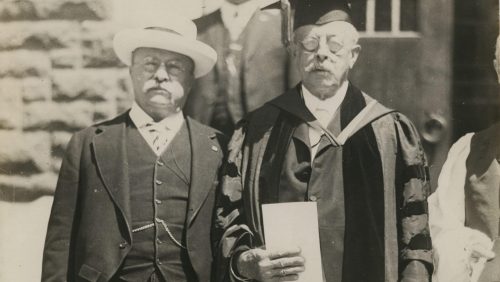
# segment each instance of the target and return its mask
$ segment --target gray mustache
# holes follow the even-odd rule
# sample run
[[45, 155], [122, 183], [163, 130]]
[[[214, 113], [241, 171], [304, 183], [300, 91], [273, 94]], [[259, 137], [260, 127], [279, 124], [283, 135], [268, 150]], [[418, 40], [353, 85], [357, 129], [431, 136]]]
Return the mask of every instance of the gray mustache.
[[145, 83], [143, 88], [144, 92], [146, 92], [152, 90], [162, 90], [166, 91], [170, 93], [172, 92], [173, 86], [170, 82], [166, 82], [158, 83], [157, 82], [153, 80], [150, 80]]

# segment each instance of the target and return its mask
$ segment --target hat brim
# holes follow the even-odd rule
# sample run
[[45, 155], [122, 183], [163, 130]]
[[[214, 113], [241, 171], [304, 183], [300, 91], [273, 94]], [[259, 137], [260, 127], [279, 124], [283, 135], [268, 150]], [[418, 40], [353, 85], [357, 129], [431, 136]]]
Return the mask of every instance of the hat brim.
[[191, 58], [194, 62], [194, 74], [195, 78], [201, 77], [209, 72], [215, 64], [217, 59], [217, 55], [214, 49], [206, 44], [196, 40], [192, 40], [178, 34], [154, 29], [138, 29], [128, 29], [118, 32], [115, 36], [113, 42], [113, 46], [116, 54], [123, 63], [130, 66], [132, 58], [132, 52], [138, 48], [153, 48], [162, 49], [182, 54]]

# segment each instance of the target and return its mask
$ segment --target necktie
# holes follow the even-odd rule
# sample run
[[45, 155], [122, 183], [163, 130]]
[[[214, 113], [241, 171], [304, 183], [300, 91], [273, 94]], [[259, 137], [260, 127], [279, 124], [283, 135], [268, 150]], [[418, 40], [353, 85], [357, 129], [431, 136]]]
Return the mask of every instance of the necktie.
[[145, 126], [151, 136], [153, 141], [153, 145], [155, 152], [159, 153], [163, 146], [167, 141], [167, 129], [164, 125], [157, 123], [149, 123]]

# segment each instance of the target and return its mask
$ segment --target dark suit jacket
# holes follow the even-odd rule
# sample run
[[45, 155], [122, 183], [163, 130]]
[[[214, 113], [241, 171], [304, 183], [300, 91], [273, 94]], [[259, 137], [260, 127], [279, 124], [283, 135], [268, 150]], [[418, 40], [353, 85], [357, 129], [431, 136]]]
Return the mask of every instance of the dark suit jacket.
[[[277, 96], [283, 93], [298, 82], [297, 74], [290, 65], [289, 56], [281, 41], [281, 16], [279, 12], [268, 10], [257, 10], [248, 23], [242, 33], [243, 54], [242, 65], [243, 65], [242, 82], [243, 99], [241, 102], [245, 104], [247, 111], [252, 111]], [[216, 65], [210, 73], [197, 80], [188, 98], [184, 111], [188, 115], [205, 124], [210, 124], [215, 102], [219, 88], [220, 74], [225, 67], [224, 52], [229, 35], [222, 21], [220, 10], [197, 20], [198, 34], [198, 39], [213, 47], [217, 51], [218, 59]], [[236, 104], [240, 99], [228, 101], [229, 112], [238, 115], [233, 117], [235, 123], [245, 115], [239, 109], [242, 105]]]
[[[68, 146], [60, 172], [47, 232], [43, 262], [42, 281], [108, 281], [115, 273], [131, 248], [131, 221], [129, 197], [128, 168], [125, 139], [128, 111], [112, 120], [84, 129], [73, 136]], [[219, 136], [215, 130], [186, 118], [189, 133], [192, 150], [192, 170], [186, 225], [186, 242], [192, 265], [200, 281], [210, 281], [212, 256], [210, 234], [210, 228], [213, 214], [215, 187], [217, 183], [219, 169], [223, 156]]]

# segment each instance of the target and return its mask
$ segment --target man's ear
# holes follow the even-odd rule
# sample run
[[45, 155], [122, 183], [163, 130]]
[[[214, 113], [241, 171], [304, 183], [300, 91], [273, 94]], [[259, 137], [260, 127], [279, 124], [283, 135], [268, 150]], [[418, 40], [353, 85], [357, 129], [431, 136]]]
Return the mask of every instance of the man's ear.
[[353, 46], [351, 50], [350, 67], [352, 69], [358, 58], [361, 50], [361, 46], [357, 44]]

